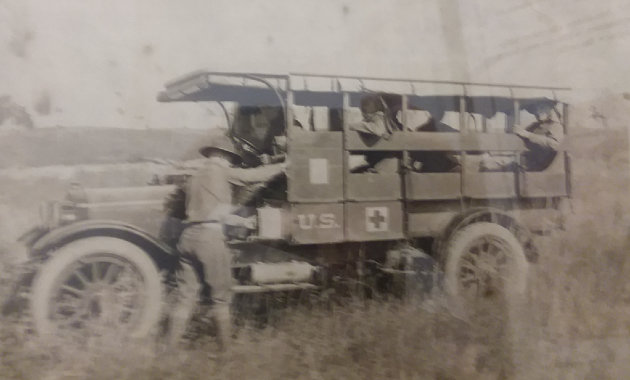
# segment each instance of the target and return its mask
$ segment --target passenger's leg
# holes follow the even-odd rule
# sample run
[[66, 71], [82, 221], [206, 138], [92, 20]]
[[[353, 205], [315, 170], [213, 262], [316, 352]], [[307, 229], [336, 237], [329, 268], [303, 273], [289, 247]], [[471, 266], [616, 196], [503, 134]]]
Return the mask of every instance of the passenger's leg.
[[399, 172], [399, 159], [394, 155], [386, 155], [377, 162], [375, 163], [373, 167], [376, 172], [382, 174], [394, 174]]
[[468, 171], [507, 171], [512, 169], [515, 164], [515, 160], [513, 156], [499, 156], [486, 153], [482, 155], [467, 155], [465, 159], [465, 165]]

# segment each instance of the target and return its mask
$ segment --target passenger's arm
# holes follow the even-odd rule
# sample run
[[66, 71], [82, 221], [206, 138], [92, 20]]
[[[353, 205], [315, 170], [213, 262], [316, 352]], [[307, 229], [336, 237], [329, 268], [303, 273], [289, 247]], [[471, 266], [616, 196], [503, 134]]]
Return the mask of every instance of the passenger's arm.
[[563, 130], [562, 125], [558, 123], [554, 123], [549, 129], [546, 134], [537, 134], [529, 131], [525, 128], [515, 128], [514, 133], [520, 137], [540, 146], [552, 149], [552, 150], [556, 151], [559, 149], [560, 145], [563, 135]]
[[381, 111], [370, 113], [363, 113], [363, 120], [355, 122], [349, 124], [349, 129], [363, 133], [372, 135], [383, 138], [388, 138], [391, 132], [388, 128], [384, 113]]
[[266, 182], [276, 177], [285, 172], [286, 168], [286, 163], [280, 163], [278, 164], [263, 165], [255, 168], [230, 168], [229, 171], [230, 180], [247, 184], [259, 182]]
[[230, 214], [225, 216], [222, 220], [223, 224], [234, 227], [244, 227], [252, 230], [256, 228], [256, 216], [244, 217], [239, 216], [234, 214]]

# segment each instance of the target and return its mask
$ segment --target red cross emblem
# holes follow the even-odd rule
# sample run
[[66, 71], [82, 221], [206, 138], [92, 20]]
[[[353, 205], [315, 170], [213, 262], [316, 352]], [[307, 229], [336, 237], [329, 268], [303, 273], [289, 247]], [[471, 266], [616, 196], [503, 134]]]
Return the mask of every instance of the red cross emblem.
[[387, 231], [389, 222], [388, 207], [366, 207], [365, 211], [366, 219], [366, 232], [380, 232]]

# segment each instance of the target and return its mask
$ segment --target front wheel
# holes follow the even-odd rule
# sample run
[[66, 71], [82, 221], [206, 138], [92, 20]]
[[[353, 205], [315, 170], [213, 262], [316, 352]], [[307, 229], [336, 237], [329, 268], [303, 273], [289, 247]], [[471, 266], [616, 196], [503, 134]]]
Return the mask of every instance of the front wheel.
[[127, 241], [111, 237], [90, 237], [72, 242], [60, 248], [40, 269], [34, 280], [31, 297], [31, 308], [37, 333], [41, 335], [80, 335], [106, 334], [115, 332], [134, 337], [146, 336], [159, 323], [162, 301], [162, 282], [158, 269], [147, 253], [137, 246]]
[[480, 222], [469, 225], [454, 233], [445, 250], [446, 257], [445, 268], [445, 289], [448, 295], [463, 303], [468, 309], [483, 304], [503, 304], [526, 293], [528, 265], [523, 248], [515, 236], [507, 229], [497, 224], [485, 222]]

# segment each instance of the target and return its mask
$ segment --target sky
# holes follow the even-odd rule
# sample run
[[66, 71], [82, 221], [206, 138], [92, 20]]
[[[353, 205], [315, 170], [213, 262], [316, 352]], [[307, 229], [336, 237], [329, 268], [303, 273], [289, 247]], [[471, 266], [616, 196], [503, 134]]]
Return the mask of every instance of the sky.
[[570, 96], [588, 98], [604, 93], [622, 93], [630, 90], [630, 2], [623, 0], [404, 0], [378, 1], [352, 0], [275, 0], [255, 1], [229, 0], [55, 0], [0, 0], [0, 96], [8, 96], [32, 115], [36, 126], [104, 126], [130, 128], [206, 127], [217, 120], [218, 108], [156, 103], [155, 96], [167, 80], [197, 69], [274, 73], [305, 72], [374, 76], [567, 86], [574, 88]]

